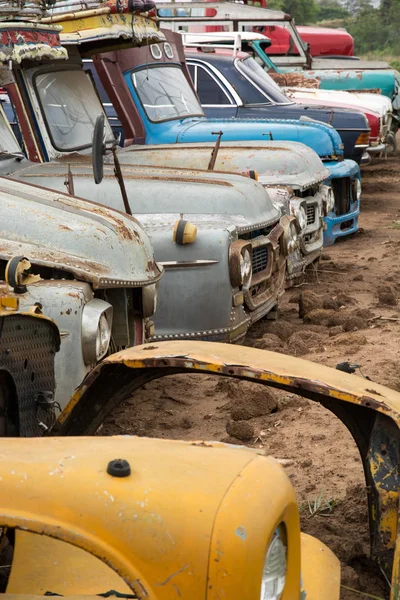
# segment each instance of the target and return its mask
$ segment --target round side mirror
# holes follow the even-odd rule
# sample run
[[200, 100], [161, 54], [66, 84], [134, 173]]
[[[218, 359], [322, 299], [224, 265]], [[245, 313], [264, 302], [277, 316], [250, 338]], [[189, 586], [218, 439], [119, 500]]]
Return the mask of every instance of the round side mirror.
[[105, 154], [106, 148], [104, 141], [104, 114], [102, 113], [97, 117], [94, 129], [92, 145], [92, 162], [94, 179], [96, 184], [100, 184], [103, 179], [103, 158]]

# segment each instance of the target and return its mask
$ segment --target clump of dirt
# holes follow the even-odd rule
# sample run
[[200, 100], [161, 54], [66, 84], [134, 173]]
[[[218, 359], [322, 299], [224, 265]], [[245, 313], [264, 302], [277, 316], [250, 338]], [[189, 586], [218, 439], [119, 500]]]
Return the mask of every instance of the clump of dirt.
[[306, 290], [300, 294], [298, 302], [299, 304], [299, 317], [302, 318], [306, 315], [312, 311], [323, 308], [323, 299], [311, 290]]
[[336, 311], [339, 310], [340, 306], [341, 306], [337, 299], [333, 298], [328, 295], [323, 298], [323, 304], [322, 308], [326, 310], [332, 310]]
[[397, 305], [397, 296], [393, 288], [389, 285], [385, 285], [378, 288], [377, 292], [378, 294], [379, 304], [393, 306]]
[[261, 339], [252, 339], [250, 344], [254, 347], [271, 351], [278, 352], [282, 350], [284, 346], [284, 342], [276, 334], [268, 333], [262, 336]]
[[287, 341], [292, 334], [293, 334], [295, 330], [295, 326], [289, 322], [282, 320], [278, 320], [280, 321], [267, 322], [265, 328], [266, 333], [275, 335], [279, 337], [282, 341]]
[[255, 435], [254, 427], [247, 421], [228, 421], [226, 425], [226, 430], [229, 435], [230, 436], [244, 442], [249, 442], [253, 440]]
[[329, 329], [329, 336], [332, 337], [336, 336], [344, 332], [344, 329], [342, 325], [336, 325], [338, 326], [334, 326]]
[[285, 352], [293, 355], [294, 356], [301, 356], [313, 351], [317, 348], [320, 348], [323, 344], [324, 335], [315, 332], [311, 330], [301, 330], [303, 331], [298, 331], [291, 335], [288, 341], [287, 346]]
[[303, 319], [305, 323], [309, 324], [323, 325], [325, 326], [329, 324], [330, 320], [334, 317], [335, 311], [331, 310], [321, 309], [315, 309], [305, 315]]
[[252, 395], [239, 396], [232, 400], [226, 408], [230, 410], [231, 418], [235, 421], [246, 420], [276, 412], [278, 407], [278, 397], [273, 391], [266, 388], [262, 388], [259, 390], [253, 391]]

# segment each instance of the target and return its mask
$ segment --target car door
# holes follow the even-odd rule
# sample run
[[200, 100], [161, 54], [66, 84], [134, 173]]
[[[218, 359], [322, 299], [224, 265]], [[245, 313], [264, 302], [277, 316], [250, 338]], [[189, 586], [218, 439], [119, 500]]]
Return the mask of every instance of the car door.
[[206, 64], [187, 59], [187, 63], [193, 83], [198, 95], [205, 114], [208, 118], [233, 118], [237, 116], [238, 106], [224, 84], [218, 77], [218, 70], [211, 70]]

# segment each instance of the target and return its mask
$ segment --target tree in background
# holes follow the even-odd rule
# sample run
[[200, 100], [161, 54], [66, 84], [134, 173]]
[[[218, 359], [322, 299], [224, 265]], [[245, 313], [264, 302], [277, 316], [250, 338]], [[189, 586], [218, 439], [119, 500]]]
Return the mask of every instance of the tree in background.
[[292, 16], [295, 20], [297, 24], [305, 24], [315, 22], [318, 15], [318, 5], [315, 0], [267, 0], [268, 8], [282, 10]]
[[332, 20], [343, 19], [350, 16], [348, 11], [339, 0], [320, 0], [318, 7], [318, 13], [317, 17], [318, 21], [327, 21]]

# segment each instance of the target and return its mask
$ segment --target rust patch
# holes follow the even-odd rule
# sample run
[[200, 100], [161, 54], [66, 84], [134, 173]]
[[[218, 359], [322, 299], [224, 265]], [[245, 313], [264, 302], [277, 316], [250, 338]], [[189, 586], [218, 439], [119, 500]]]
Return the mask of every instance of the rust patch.
[[149, 260], [147, 263], [146, 269], [145, 267], [146, 272], [153, 272], [156, 268], [156, 264], [154, 260]]
[[375, 390], [374, 389], [370, 389], [366, 388], [366, 392], [376, 394], [374, 395], [382, 396], [382, 394], [381, 394]]
[[58, 225], [58, 228], [61, 230], [69, 231], [73, 231], [72, 229], [67, 226], [63, 225]]
[[320, 87], [320, 81], [315, 78], [309, 78], [299, 73], [278, 73], [272, 70], [269, 70], [268, 73], [271, 77], [279, 86], [290, 87], [297, 87], [317, 89]]

